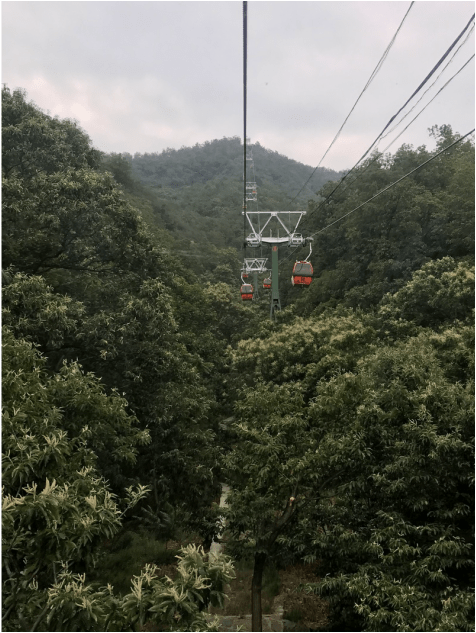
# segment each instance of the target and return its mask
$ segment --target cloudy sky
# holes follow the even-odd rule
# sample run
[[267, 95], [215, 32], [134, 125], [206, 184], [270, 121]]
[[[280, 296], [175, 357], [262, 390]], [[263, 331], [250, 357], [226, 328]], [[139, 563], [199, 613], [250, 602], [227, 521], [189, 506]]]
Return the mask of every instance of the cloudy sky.
[[[178, 148], [222, 137], [243, 136], [242, 68], [242, 1], [157, 1], [60, 2], [3, 1], [2, 6], [2, 82], [13, 88], [22, 87], [38, 106], [52, 114], [76, 119], [99, 149], [109, 152], [160, 152], [167, 147]], [[316, 167], [359, 95], [410, 6], [410, 1], [305, 1], [249, 1], [248, 6], [248, 134], [252, 141], [309, 165]], [[461, 1], [415, 1], [382, 68], [357, 105], [338, 140], [321, 165], [337, 170], [351, 167], [368, 148], [392, 116], [400, 109], [467, 24], [474, 12], [474, 2]], [[432, 125], [450, 124], [457, 133], [465, 134], [474, 128], [474, 58], [425, 110], [388, 151], [393, 152], [403, 143], [435, 147], [426, 130]], [[378, 146], [382, 150], [474, 53], [474, 31], [405, 123]]]

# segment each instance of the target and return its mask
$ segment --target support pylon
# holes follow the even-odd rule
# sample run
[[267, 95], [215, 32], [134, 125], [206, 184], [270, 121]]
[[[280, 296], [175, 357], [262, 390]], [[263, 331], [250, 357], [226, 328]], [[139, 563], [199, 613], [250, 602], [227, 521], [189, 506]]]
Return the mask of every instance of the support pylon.
[[253, 273], [253, 282], [254, 292], [253, 299], [255, 300], [259, 298], [259, 290], [258, 277], [258, 273], [259, 272], [255, 271]]
[[278, 245], [272, 245], [272, 253], [271, 262], [272, 264], [271, 291], [270, 319], [275, 320], [275, 312], [281, 310], [281, 305], [279, 293], [279, 276], [278, 253]]

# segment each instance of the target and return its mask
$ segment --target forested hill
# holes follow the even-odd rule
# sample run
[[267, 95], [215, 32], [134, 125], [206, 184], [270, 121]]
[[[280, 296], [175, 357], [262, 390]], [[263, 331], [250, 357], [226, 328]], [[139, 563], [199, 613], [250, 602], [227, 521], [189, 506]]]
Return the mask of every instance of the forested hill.
[[[19, 90], [2, 89], [2, 406], [3, 631], [216, 631], [207, 607], [221, 605], [233, 574], [231, 556], [253, 575], [253, 631], [261, 630], [261, 591], [266, 571], [273, 572], [279, 592], [280, 570], [293, 570], [306, 585], [307, 595], [319, 594], [329, 621], [323, 630], [313, 624], [297, 630], [362, 631], [474, 631], [474, 140], [461, 138], [446, 125], [432, 128], [438, 150], [403, 146], [392, 156], [373, 155], [328, 202], [309, 202], [301, 232], [313, 236], [314, 277], [309, 288], [291, 286], [292, 263], [307, 249], [280, 249], [280, 291], [284, 309], [269, 320], [269, 297], [242, 302], [239, 291], [242, 248], [240, 141], [231, 138], [159, 156], [165, 179], [155, 187], [138, 182], [136, 159], [122, 154], [102, 155], [76, 123], [45, 114]], [[286, 208], [293, 191], [288, 179], [309, 170], [255, 145], [253, 149], [261, 204], [277, 210]], [[225, 555], [208, 556], [209, 546], [224, 524]], [[156, 568], [181, 553], [176, 575]], [[230, 487], [225, 509], [217, 506], [223, 481]], [[329, 181], [319, 191], [323, 201], [335, 186]], [[201, 179], [192, 182], [192, 165]]]
[[[151, 226], [167, 230], [172, 236], [176, 250], [202, 257], [202, 249], [231, 247], [241, 251], [243, 240], [242, 200], [243, 196], [243, 148], [239, 137], [216, 140], [192, 147], [178, 150], [168, 149], [159, 154], [105, 154], [102, 159], [102, 167], [113, 174], [117, 182], [122, 185], [131, 203], [139, 210]], [[247, 175], [247, 181], [257, 181], [260, 209], [289, 210], [305, 207], [310, 198], [316, 198], [316, 194], [325, 183], [338, 179], [343, 174], [323, 168], [318, 169], [307, 187], [300, 191], [314, 169], [256, 144], [251, 145], [254, 167]]]
[[[204, 184], [208, 181], [219, 178], [241, 181], [243, 170], [243, 146], [239, 136], [215, 140], [176, 150], [169, 148], [160, 153], [135, 154], [134, 156], [126, 155], [132, 163], [133, 174], [143, 183], [153, 187], [181, 187], [196, 184]], [[259, 187], [268, 182], [280, 188], [291, 197], [295, 196], [313, 171], [313, 168], [291, 159], [277, 152], [265, 148], [258, 143], [252, 143], [248, 146], [251, 150], [256, 168], [256, 182]], [[317, 192], [327, 181], [340, 179], [342, 173], [324, 168], [318, 168], [302, 197], [306, 201], [311, 194]], [[251, 173], [247, 180], [253, 180]]]

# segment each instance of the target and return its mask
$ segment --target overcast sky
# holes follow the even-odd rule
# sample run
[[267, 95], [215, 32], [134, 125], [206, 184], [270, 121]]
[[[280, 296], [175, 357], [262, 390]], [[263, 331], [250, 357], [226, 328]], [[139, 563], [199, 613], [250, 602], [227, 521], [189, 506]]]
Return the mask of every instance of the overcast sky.
[[[2, 82], [13, 88], [21, 87], [40, 108], [62, 118], [74, 118], [89, 135], [95, 147], [108, 152], [160, 152], [167, 147], [178, 148], [222, 137], [243, 136], [242, 1], [53, 2], [3, 1], [2, 6]], [[314, 167], [318, 164], [370, 76], [411, 4], [407, 1], [380, 2], [340, 1], [249, 1], [248, 6], [248, 136], [268, 148]], [[415, 1], [381, 70], [360, 101], [322, 166], [338, 170], [352, 167], [392, 117], [408, 99], [467, 24], [474, 12], [474, 3], [463, 1]], [[454, 131], [465, 134], [474, 128], [474, 59], [441, 93], [388, 151], [393, 152], [403, 143], [435, 147], [426, 130], [432, 125], [450, 124]], [[407, 123], [463, 65], [474, 53], [474, 31], [434, 86], [408, 119]], [[378, 146], [383, 150], [401, 128]]]

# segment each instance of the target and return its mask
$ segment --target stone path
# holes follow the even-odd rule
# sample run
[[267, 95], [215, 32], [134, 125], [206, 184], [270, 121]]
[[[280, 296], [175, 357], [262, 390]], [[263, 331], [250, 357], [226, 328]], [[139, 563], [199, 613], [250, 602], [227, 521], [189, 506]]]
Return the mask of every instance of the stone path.
[[[220, 622], [219, 631], [224, 632], [230, 632], [230, 633], [239, 631], [248, 632], [252, 632], [251, 623], [251, 615], [246, 615], [242, 616], [219, 616]], [[279, 607], [275, 614], [263, 615], [262, 620], [262, 632], [283, 632], [283, 616], [282, 607]]]
[[[223, 547], [220, 541], [223, 531], [225, 527], [224, 521], [224, 517], [219, 517], [219, 521], [221, 525], [221, 529], [218, 535], [218, 542], [212, 541], [210, 548], [210, 553], [218, 554], [222, 551]], [[230, 489], [227, 484], [222, 484], [222, 490], [220, 500], [219, 507], [224, 507], [226, 504], [226, 498]]]
[[[267, 633], [272, 632], [296, 631], [296, 625], [292, 622], [283, 619], [283, 606], [278, 604], [273, 614], [267, 614], [262, 616], [262, 631]], [[233, 633], [240, 631], [245, 632], [251, 632], [251, 615], [235, 616], [222, 616], [218, 616], [220, 622], [219, 631]], [[218, 535], [218, 542], [213, 541], [210, 548], [210, 552], [219, 554], [222, 550], [223, 546], [220, 540], [225, 527], [223, 518], [221, 516], [222, 529]], [[229, 490], [229, 486], [223, 483], [219, 506], [224, 508]]]

